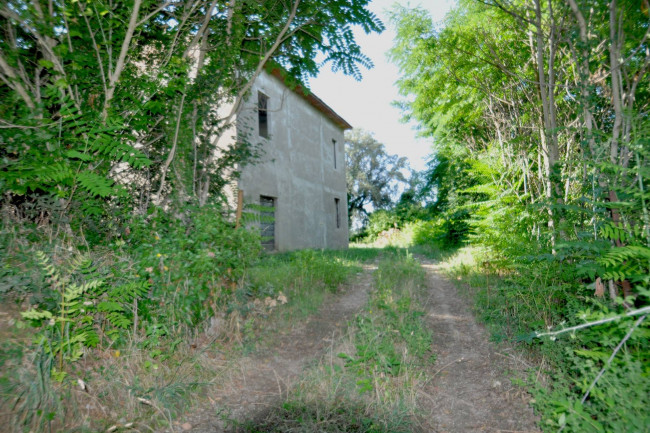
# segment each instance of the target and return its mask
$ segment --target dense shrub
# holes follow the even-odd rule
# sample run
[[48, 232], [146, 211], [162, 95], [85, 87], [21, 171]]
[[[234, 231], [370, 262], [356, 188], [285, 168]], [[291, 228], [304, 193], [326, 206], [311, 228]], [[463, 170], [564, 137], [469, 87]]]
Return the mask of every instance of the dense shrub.
[[[260, 249], [259, 235], [243, 228], [236, 229], [222, 214], [222, 209], [216, 206], [189, 207], [176, 216], [161, 212], [147, 217], [137, 217], [129, 224], [130, 234], [121, 242], [114, 243], [116, 251], [129, 253], [135, 263], [134, 267], [138, 274], [146, 276], [152, 286], [151, 296], [142, 306], [144, 317], [191, 325], [195, 325], [212, 315], [217, 307], [224, 305], [247, 269], [259, 255]], [[162, 312], [157, 306], [162, 304], [166, 306]]]

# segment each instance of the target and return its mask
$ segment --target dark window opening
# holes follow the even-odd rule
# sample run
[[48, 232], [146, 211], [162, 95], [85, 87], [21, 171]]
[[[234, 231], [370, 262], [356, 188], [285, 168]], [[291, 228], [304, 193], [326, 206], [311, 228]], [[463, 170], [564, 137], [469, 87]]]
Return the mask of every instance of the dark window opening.
[[268, 121], [268, 96], [267, 96], [260, 92], [258, 92], [258, 116], [259, 134], [261, 137], [268, 138], [269, 134]]
[[334, 199], [335, 203], [336, 219], [336, 228], [340, 228], [340, 200], [337, 198]]
[[272, 197], [264, 196], [260, 196], [260, 210], [259, 214], [260, 218], [260, 230], [262, 247], [267, 251], [271, 251], [275, 250], [275, 199]]
[[337, 162], [336, 147], [336, 140], [332, 139], [333, 149], [333, 157], [334, 167], [336, 170], [337, 166]]

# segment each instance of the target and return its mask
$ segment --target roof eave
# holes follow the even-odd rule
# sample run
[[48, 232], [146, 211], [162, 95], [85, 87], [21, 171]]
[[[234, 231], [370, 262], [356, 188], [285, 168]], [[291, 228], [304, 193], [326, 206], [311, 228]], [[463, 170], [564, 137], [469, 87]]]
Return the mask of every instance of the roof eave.
[[[322, 113], [336, 125], [343, 130], [352, 129], [352, 126], [316, 95], [308, 89], [302, 85], [298, 85], [290, 90], [304, 99], [315, 108]], [[273, 76], [284, 84], [285, 82], [284, 72], [280, 66], [273, 66], [268, 72]]]

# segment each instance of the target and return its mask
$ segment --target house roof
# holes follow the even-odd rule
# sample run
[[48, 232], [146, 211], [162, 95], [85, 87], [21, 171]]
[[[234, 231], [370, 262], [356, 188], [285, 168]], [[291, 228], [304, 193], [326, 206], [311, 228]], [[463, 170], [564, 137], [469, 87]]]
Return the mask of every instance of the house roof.
[[[323, 101], [301, 83], [296, 86], [289, 86], [290, 89], [296, 94], [302, 98], [332, 121], [335, 124], [344, 130], [352, 129], [352, 126]], [[286, 84], [285, 71], [279, 66], [274, 65], [267, 69], [268, 72], [282, 82]]]

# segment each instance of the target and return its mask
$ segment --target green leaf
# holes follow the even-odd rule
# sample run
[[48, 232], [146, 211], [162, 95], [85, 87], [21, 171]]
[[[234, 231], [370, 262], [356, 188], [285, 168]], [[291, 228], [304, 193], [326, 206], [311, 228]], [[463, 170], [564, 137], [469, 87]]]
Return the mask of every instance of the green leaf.
[[68, 87], [68, 83], [66, 79], [64, 78], [58, 78], [54, 83], [55, 86], [59, 88], [64, 89]]
[[100, 311], [107, 312], [119, 312], [124, 310], [124, 309], [119, 303], [112, 301], [102, 301], [97, 305], [97, 309]]
[[38, 62], [39, 65], [46, 68], [50, 69], [54, 67], [54, 63], [48, 60], [44, 59], [40, 59]]
[[574, 352], [578, 355], [588, 358], [596, 360], [601, 361], [607, 360], [609, 358], [610, 354], [605, 352], [594, 350], [580, 349], [576, 349]]
[[66, 152], [66, 156], [73, 159], [78, 159], [84, 161], [91, 161], [93, 157], [85, 153], [82, 153], [76, 150], [69, 150]]
[[21, 316], [26, 319], [31, 320], [44, 320], [42, 319], [48, 320], [53, 318], [53, 314], [49, 311], [40, 311], [33, 309], [23, 312], [21, 312]]
[[112, 180], [89, 171], [83, 171], [76, 177], [80, 185], [91, 194], [100, 197], [107, 197], [111, 195], [115, 192], [113, 186], [114, 182]]

